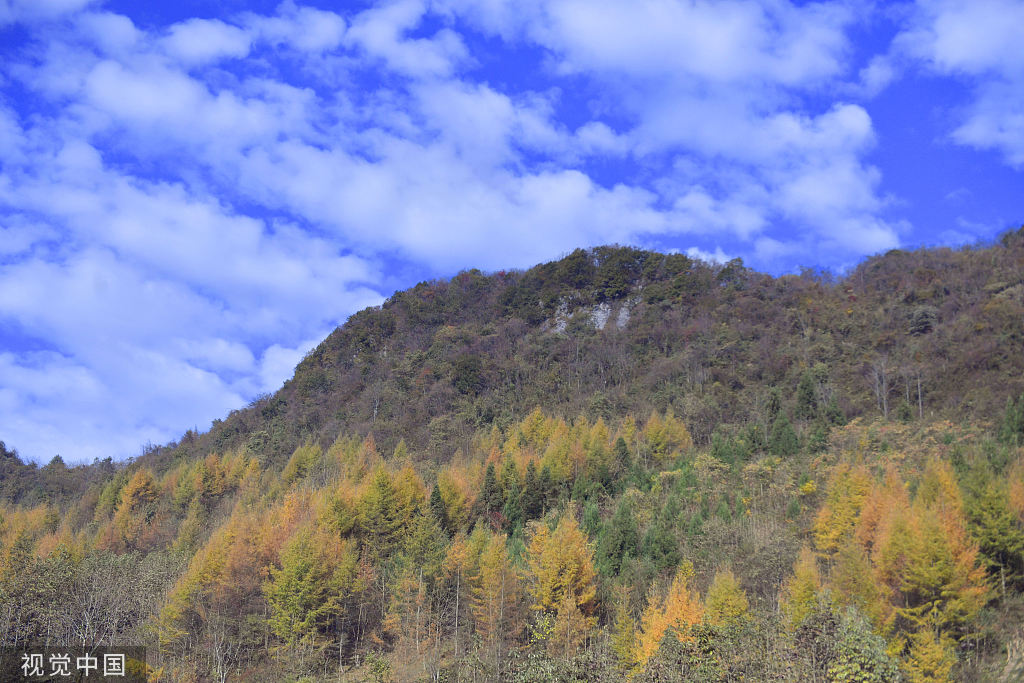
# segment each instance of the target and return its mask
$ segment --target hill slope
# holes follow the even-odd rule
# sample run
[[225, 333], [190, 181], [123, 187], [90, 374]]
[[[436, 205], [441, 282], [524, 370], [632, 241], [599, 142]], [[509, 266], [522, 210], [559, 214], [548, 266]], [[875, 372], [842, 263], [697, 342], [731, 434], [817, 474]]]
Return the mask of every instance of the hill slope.
[[335, 680], [341, 674], [377, 680], [866, 680], [1012, 680], [1024, 670], [1018, 626], [1024, 619], [1024, 448], [1024, 239], [1024, 228], [985, 248], [893, 252], [868, 260], [838, 282], [812, 273], [775, 278], [750, 271], [737, 262], [713, 266], [679, 256], [605, 246], [516, 273], [463, 273], [448, 281], [424, 283], [354, 316], [305, 358], [282, 390], [128, 464], [37, 468], [0, 449], [0, 644], [146, 643], [155, 680]]
[[558, 414], [604, 416], [672, 409], [686, 420], [697, 442], [707, 444], [717, 426], [763, 421], [765, 397], [773, 386], [790, 398], [806, 372], [847, 417], [911, 413], [936, 417], [994, 419], [1010, 397], [1024, 391], [1024, 232], [1019, 231], [984, 249], [895, 251], [870, 259], [838, 282], [812, 273], [775, 278], [748, 270], [738, 261], [719, 266], [671, 255], [620, 248], [596, 248], [521, 272], [486, 274], [471, 271], [394, 294], [383, 306], [357, 313], [306, 357], [283, 389], [216, 423], [207, 435], [187, 434], [178, 449], [194, 456], [244, 445], [265, 460], [278, 462], [308, 437], [327, 444], [339, 432], [373, 433], [388, 450], [403, 438], [416, 452], [455, 442], [465, 446], [474, 431], [493, 422], [504, 426], [540, 405]]

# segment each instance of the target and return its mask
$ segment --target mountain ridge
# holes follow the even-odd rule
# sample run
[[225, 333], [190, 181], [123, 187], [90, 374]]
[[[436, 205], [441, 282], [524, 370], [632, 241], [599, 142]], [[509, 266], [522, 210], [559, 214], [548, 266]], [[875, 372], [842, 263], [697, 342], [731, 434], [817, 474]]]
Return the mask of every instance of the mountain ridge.
[[[372, 432], [385, 449], [404, 439], [417, 450], [462, 437], [496, 419], [506, 424], [541, 403], [561, 413], [640, 412], [671, 407], [688, 421], [698, 443], [709, 443], [714, 425], [755, 419], [756, 400], [737, 394], [746, 388], [763, 392], [770, 386], [797, 386], [801, 374], [821, 362], [829, 368], [841, 408], [849, 417], [907, 409], [953, 418], [967, 414], [995, 419], [1007, 400], [1024, 390], [1024, 381], [995, 381], [993, 377], [1024, 376], [1024, 360], [1010, 351], [1024, 342], [1015, 318], [1023, 309], [1024, 232], [1018, 230], [983, 248], [896, 250], [869, 259], [839, 280], [814, 272], [774, 277], [746, 269], [739, 260], [710, 265], [679, 254], [663, 254], [624, 247], [597, 247], [519, 272], [499, 271], [489, 276], [473, 270], [394, 293], [383, 305], [357, 312], [304, 358], [280, 391], [214, 423], [199, 450], [220, 450], [241, 445], [240, 435], [254, 436], [252, 450], [288, 452], [307, 437], [327, 442], [337, 431]], [[590, 315], [598, 305], [629, 312], [628, 324], [596, 330]], [[736, 402], [744, 411], [725, 420], [718, 403]], [[300, 426], [282, 439], [281, 422]], [[711, 393], [711, 401], [692, 400]]]
[[[541, 404], [562, 414], [596, 416], [672, 408], [688, 422], [698, 443], [709, 443], [715, 427], [755, 422], [769, 386], [797, 387], [802, 373], [816, 369], [818, 388], [832, 393], [845, 416], [910, 412], [952, 418], [996, 419], [1005, 402], [1024, 390], [1024, 355], [1009, 352], [1024, 345], [1018, 321], [1024, 308], [1024, 231], [1021, 227], [984, 246], [890, 251], [867, 259], [842, 278], [815, 271], [775, 277], [747, 269], [739, 259], [720, 264], [628, 247], [595, 247], [522, 271], [463, 271], [449, 279], [431, 280], [393, 294], [381, 305], [356, 312], [307, 354], [281, 388], [218, 420], [203, 434], [189, 429], [177, 442], [147, 447], [137, 460], [161, 471], [178, 460], [245, 446], [265, 463], [280, 466], [297, 445], [312, 438], [326, 447], [338, 432], [373, 433], [381, 447], [388, 451], [404, 439], [417, 453], [457, 441], [466, 448], [474, 431], [495, 421], [504, 426]], [[78, 484], [41, 484], [60, 498], [76, 494], [95, 477], [82, 465], [61, 473]], [[12, 449], [5, 459], [8, 482], [39, 478], [32, 463], [20, 463]], [[25, 486], [8, 484], [0, 495], [18, 501]]]

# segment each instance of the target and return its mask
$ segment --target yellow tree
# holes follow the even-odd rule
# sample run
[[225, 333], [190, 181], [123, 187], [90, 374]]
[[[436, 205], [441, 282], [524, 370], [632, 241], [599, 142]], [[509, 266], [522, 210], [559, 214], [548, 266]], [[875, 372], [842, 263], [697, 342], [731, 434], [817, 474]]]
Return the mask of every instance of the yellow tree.
[[746, 595], [731, 570], [727, 570], [717, 572], [709, 589], [705, 603], [706, 607], [705, 618], [708, 624], [715, 626], [735, 626], [740, 624], [749, 617], [749, 603]]
[[152, 473], [145, 469], [139, 469], [131, 477], [121, 492], [120, 501], [112, 523], [119, 534], [121, 547], [129, 549], [144, 548], [146, 544], [147, 530], [153, 522], [156, 512], [157, 487]]
[[962, 519], [953, 508], [944, 506], [937, 509], [933, 507], [917, 509], [918, 522], [909, 549], [906, 566], [902, 574], [900, 586], [905, 606], [896, 610], [919, 627], [929, 625], [947, 631], [962, 629], [974, 618], [987, 601], [988, 589], [985, 570], [979, 562], [977, 545], [968, 537]]
[[536, 407], [531, 413], [524, 418], [520, 425], [518, 430], [528, 445], [535, 450], [539, 451], [543, 444], [549, 440], [555, 425], [554, 420], [545, 417], [540, 408]]
[[690, 591], [688, 584], [694, 574], [692, 563], [686, 560], [678, 570], [663, 601], [659, 604], [653, 599], [649, 602], [642, 620], [642, 629], [639, 645], [639, 660], [642, 666], [656, 653], [666, 632], [671, 628], [679, 640], [688, 640], [690, 628], [702, 620], [704, 609], [697, 591]]
[[384, 628], [395, 638], [394, 652], [396, 659], [412, 663], [419, 660], [426, 650], [425, 640], [430, 630], [427, 615], [429, 608], [427, 590], [423, 577], [422, 569], [410, 564], [404, 564], [391, 582], [390, 601], [388, 611], [383, 623]]
[[615, 655], [617, 667], [624, 673], [634, 672], [639, 663], [639, 656], [636, 626], [629, 609], [628, 591], [622, 588], [615, 603], [615, 612], [612, 626], [611, 643], [612, 650]]
[[898, 508], [892, 510], [879, 523], [871, 551], [871, 558], [877, 583], [885, 595], [885, 599], [892, 601], [900, 588], [917, 531], [918, 517], [909, 509]]
[[501, 678], [502, 651], [507, 638], [514, 637], [517, 629], [517, 607], [521, 596], [518, 577], [508, 555], [505, 535], [490, 534], [480, 553], [476, 570], [471, 578], [472, 592], [472, 610], [476, 632], [480, 635], [485, 650], [490, 654], [493, 666]]
[[1011, 510], [1015, 512], [1021, 522], [1024, 522], [1024, 456], [1019, 456], [1009, 470], [1008, 477], [1008, 500]]
[[926, 463], [925, 470], [916, 492], [915, 503], [923, 505], [931, 509], [958, 516], [963, 514], [963, 499], [952, 468], [948, 463], [933, 456]]
[[307, 442], [306, 444], [297, 448], [292, 455], [281, 474], [281, 479], [284, 485], [288, 486], [301, 479], [311, 472], [322, 457], [321, 449], [318, 445]]
[[400, 516], [406, 511], [400, 502], [394, 484], [386, 468], [378, 466], [357, 504], [357, 519], [360, 530], [366, 538], [368, 549], [377, 557], [387, 556], [397, 539], [403, 522]]
[[406, 461], [394, 477], [394, 483], [396, 503], [396, 517], [401, 528], [410, 526], [417, 511], [422, 510], [426, 501], [426, 493], [424, 485], [410, 462]]
[[454, 650], [455, 659], [459, 658], [460, 630], [461, 611], [465, 608], [466, 602], [463, 598], [463, 592], [467, 583], [464, 576], [470, 563], [471, 550], [464, 534], [459, 533], [454, 539], [447, 552], [442, 567], [449, 577], [454, 580], [454, 604], [452, 608], [454, 626], [453, 630]]
[[909, 510], [910, 503], [904, 483], [894, 466], [890, 466], [887, 470], [882, 486], [873, 486], [864, 501], [854, 533], [855, 540], [869, 552], [873, 549], [882, 527], [896, 512]]
[[780, 603], [783, 612], [786, 617], [790, 630], [795, 631], [815, 609], [821, 588], [821, 579], [816, 560], [813, 553], [809, 547], [803, 546], [793, 568], [794, 573], [784, 588]]
[[530, 574], [533, 609], [555, 615], [556, 629], [551, 641], [552, 647], [569, 654], [576, 649], [595, 624], [596, 595], [595, 572], [593, 565], [593, 551], [571, 512], [566, 512], [552, 532], [546, 524], [534, 522], [531, 526], [531, 536], [527, 551], [527, 563]]
[[814, 529], [816, 546], [822, 551], [831, 553], [837, 550], [849, 537], [853, 532], [863, 505], [872, 485], [871, 477], [863, 465], [853, 466], [842, 462], [835, 467], [829, 480], [826, 501], [817, 515]]
[[471, 488], [465, 469], [450, 466], [438, 472], [437, 485], [449, 523], [449, 527], [452, 531], [463, 529], [467, 522], [471, 505]]
[[559, 419], [550, 435], [541, 460], [541, 467], [547, 466], [556, 481], [566, 481], [572, 473], [571, 453], [573, 442], [568, 425], [563, 420]]
[[205, 504], [210, 504], [217, 500], [226, 493], [228, 488], [227, 471], [221, 459], [215, 454], [211, 453], [197, 466], [195, 473], [195, 488]]
[[838, 551], [835, 557], [835, 562], [829, 577], [829, 582], [837, 602], [844, 606], [852, 605], [869, 618], [873, 626], [883, 634], [888, 632], [892, 610], [891, 606], [883, 600], [882, 591], [876, 583], [869, 556], [860, 545], [851, 542]]
[[952, 640], [947, 636], [937, 636], [931, 629], [925, 628], [910, 636], [910, 647], [906, 662], [906, 667], [911, 683], [947, 683], [952, 680], [950, 674], [956, 662], [956, 657]]

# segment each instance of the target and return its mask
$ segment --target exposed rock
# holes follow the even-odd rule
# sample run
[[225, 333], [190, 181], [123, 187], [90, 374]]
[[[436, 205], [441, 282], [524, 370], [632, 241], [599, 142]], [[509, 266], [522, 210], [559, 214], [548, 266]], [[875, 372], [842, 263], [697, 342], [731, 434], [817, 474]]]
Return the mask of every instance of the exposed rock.
[[617, 314], [615, 323], [617, 328], [621, 330], [625, 328], [630, 318], [630, 314], [632, 307], [639, 301], [635, 298], [631, 298], [626, 300], [620, 308]]
[[610, 305], [606, 303], [601, 303], [594, 307], [594, 308], [590, 315], [591, 321], [593, 325], [596, 329], [604, 329], [611, 315], [612, 310]]

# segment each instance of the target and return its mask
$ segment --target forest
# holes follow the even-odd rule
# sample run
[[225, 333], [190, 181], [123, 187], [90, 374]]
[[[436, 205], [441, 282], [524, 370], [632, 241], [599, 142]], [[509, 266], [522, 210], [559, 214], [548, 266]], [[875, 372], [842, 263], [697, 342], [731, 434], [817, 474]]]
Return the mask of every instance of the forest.
[[145, 645], [151, 681], [1016, 681], [1024, 678], [1024, 227], [984, 246], [888, 252], [865, 261], [841, 278], [813, 270], [773, 278], [735, 261], [721, 264], [623, 247], [598, 247], [520, 272], [463, 272], [449, 280], [422, 283], [352, 317], [308, 355], [282, 389], [168, 445], [148, 445], [131, 461], [69, 466], [59, 457], [39, 468], [0, 441], [0, 645]]

